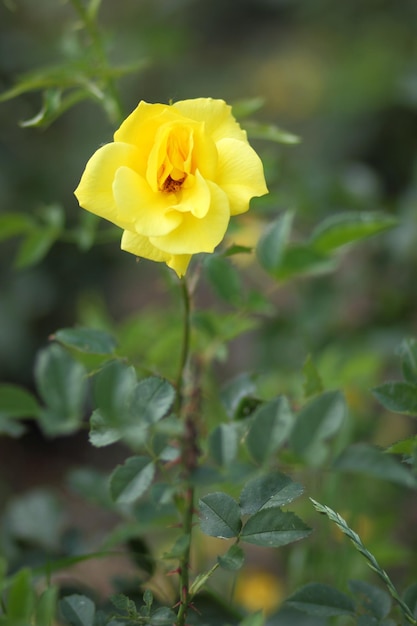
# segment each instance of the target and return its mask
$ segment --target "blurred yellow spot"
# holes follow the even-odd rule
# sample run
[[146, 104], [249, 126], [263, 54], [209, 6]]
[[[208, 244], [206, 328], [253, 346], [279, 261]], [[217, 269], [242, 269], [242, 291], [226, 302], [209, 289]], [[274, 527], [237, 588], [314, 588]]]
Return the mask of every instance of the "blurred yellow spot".
[[239, 577], [236, 585], [234, 598], [237, 603], [250, 612], [255, 612], [259, 610], [263, 610], [265, 614], [270, 614], [277, 609], [284, 596], [284, 588], [282, 582], [274, 575], [266, 571], [253, 569], [251, 570], [243, 571]]

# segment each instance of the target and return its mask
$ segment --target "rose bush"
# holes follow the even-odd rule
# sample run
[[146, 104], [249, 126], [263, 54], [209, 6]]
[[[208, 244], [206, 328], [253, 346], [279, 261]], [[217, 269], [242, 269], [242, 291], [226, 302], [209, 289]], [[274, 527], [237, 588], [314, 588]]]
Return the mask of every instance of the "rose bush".
[[200, 98], [180, 101], [171, 105], [140, 103], [114, 134], [114, 141], [99, 148], [89, 160], [75, 194], [81, 206], [89, 211], [109, 220], [124, 230], [121, 243], [122, 249], [144, 258], [167, 263], [180, 277], [185, 273], [192, 255], [203, 252], [212, 252], [223, 239], [231, 216], [247, 211], [252, 197], [264, 195], [267, 191], [261, 160], [248, 142], [246, 133], [232, 115], [231, 108], [222, 100]]

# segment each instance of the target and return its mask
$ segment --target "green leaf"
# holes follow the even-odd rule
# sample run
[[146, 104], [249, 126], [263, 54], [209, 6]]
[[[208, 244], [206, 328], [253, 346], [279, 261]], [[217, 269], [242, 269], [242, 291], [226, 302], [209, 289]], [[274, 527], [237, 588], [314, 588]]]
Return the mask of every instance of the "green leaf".
[[300, 519], [296, 515], [291, 512], [285, 512], [277, 507], [262, 509], [249, 518], [242, 530], [241, 535], [241, 540], [247, 542], [260, 546], [269, 547], [280, 547], [299, 540], [306, 537], [311, 533], [311, 529]]
[[89, 439], [90, 443], [96, 447], [104, 447], [112, 444], [120, 440], [123, 436], [123, 429], [116, 426], [110, 425], [104, 419], [99, 410], [95, 410], [90, 417], [90, 424]]
[[260, 97], [256, 97], [252, 98], [247, 98], [234, 102], [232, 106], [233, 114], [237, 119], [248, 117], [259, 110], [264, 106], [265, 102], [264, 98]]
[[404, 378], [410, 383], [417, 383], [417, 341], [414, 339], [408, 339], [403, 341], [400, 348], [400, 353], [402, 360], [402, 369]]
[[130, 404], [134, 389], [137, 383], [136, 373], [134, 368], [119, 360], [113, 360], [106, 364], [96, 375], [94, 381], [94, 396], [97, 407], [105, 422], [111, 425], [117, 425], [128, 422], [131, 416], [130, 409]]
[[66, 350], [58, 345], [51, 345], [39, 353], [35, 366], [35, 374], [38, 390], [47, 407], [40, 415], [41, 427], [49, 434], [68, 433], [77, 429], [82, 419], [87, 389], [87, 374], [85, 368], [79, 363], [73, 360]]
[[[265, 623], [266, 616], [263, 610], [261, 610], [254, 613], [246, 616], [243, 620], [239, 622], [239, 626], [263, 626]], [[289, 623], [288, 626], [290, 626]]]
[[304, 363], [302, 372], [304, 380], [303, 385], [304, 398], [309, 398], [309, 397], [323, 392], [324, 390], [322, 380], [310, 354]]
[[224, 569], [231, 571], [236, 571], [240, 569], [243, 565], [245, 560], [245, 556], [243, 551], [241, 547], [235, 544], [233, 544], [225, 554], [217, 557], [217, 559], [220, 566]]
[[4, 383], [6, 384], [0, 384], [0, 417], [26, 418], [35, 417], [39, 414], [39, 405], [35, 397], [29, 392], [23, 388], [17, 385]]
[[294, 134], [284, 130], [275, 125], [262, 123], [254, 121], [246, 121], [244, 125], [250, 139], [259, 139], [271, 141], [284, 144], [294, 145], [300, 143], [301, 141], [300, 137]]
[[42, 592], [37, 603], [35, 623], [36, 626], [52, 626], [55, 622], [55, 616], [57, 604], [58, 592], [58, 588], [52, 585]]
[[288, 401], [283, 395], [259, 406], [255, 411], [252, 418], [251, 426], [246, 439], [246, 445], [251, 455], [257, 463], [262, 464], [268, 461], [271, 455], [283, 445], [289, 435], [293, 421], [293, 416]]
[[35, 595], [31, 583], [31, 571], [27, 568], [22, 568], [14, 578], [9, 590], [7, 601], [7, 615], [10, 620], [18, 622], [29, 622], [34, 607]]
[[215, 293], [222, 299], [229, 304], [238, 307], [242, 305], [244, 301], [244, 291], [239, 272], [237, 270], [228, 259], [223, 256], [213, 254], [206, 256], [203, 265], [207, 278]]
[[62, 599], [59, 604], [60, 610], [65, 620], [72, 626], [94, 626], [95, 606], [91, 599], [83, 595], [73, 594], [75, 595], [68, 596]]
[[69, 348], [73, 348], [81, 352], [91, 354], [103, 354], [101, 355], [113, 354], [116, 347], [116, 340], [108, 333], [101, 330], [86, 328], [68, 328], [58, 330], [51, 338]]
[[210, 536], [222, 538], [228, 538], [237, 537], [240, 531], [241, 527], [240, 511], [237, 502], [230, 496], [221, 492], [216, 492], [205, 496], [199, 501], [200, 515], [200, 525], [202, 532]]
[[127, 459], [124, 464], [117, 467], [112, 473], [110, 479], [110, 491], [113, 501], [119, 504], [129, 504], [140, 498], [150, 486], [153, 480], [155, 473], [155, 466], [149, 457], [141, 456], [135, 456]]
[[342, 453], [336, 460], [333, 467], [338, 470], [363, 473], [383, 480], [387, 480], [410, 488], [417, 488], [417, 480], [410, 470], [393, 456], [383, 452], [377, 448], [363, 443], [359, 443], [351, 446], [342, 452]]
[[321, 223], [314, 231], [311, 236], [311, 243], [316, 250], [323, 253], [327, 253], [347, 244], [355, 242], [392, 228], [398, 224], [397, 220], [391, 216], [382, 213], [374, 212], [364, 212], [362, 213], [345, 213], [338, 215], [332, 215]]
[[314, 583], [310, 583], [301, 588], [287, 599], [286, 604], [312, 615], [325, 618], [341, 615], [354, 615], [355, 612], [353, 603], [349, 596], [326, 584]]
[[134, 420], [143, 420], [150, 424], [158, 421], [165, 417], [172, 405], [175, 399], [175, 390], [171, 384], [166, 380], [158, 377], [150, 377], [140, 381], [134, 390], [132, 396], [130, 409]]
[[290, 236], [294, 214], [292, 211], [287, 211], [276, 220], [269, 225], [261, 237], [256, 248], [257, 257], [261, 266], [269, 273], [275, 274], [280, 267], [284, 252]]
[[294, 277], [301, 276], [315, 276], [330, 272], [336, 268], [338, 263], [337, 259], [325, 255], [305, 244], [291, 244], [283, 253], [280, 263], [272, 273], [275, 278], [279, 280], [287, 280]]
[[174, 544], [169, 551], [164, 553], [163, 556], [164, 559], [181, 559], [190, 546], [190, 542], [191, 538], [189, 534], [184, 535], [180, 535], [176, 540]]
[[385, 591], [375, 586], [364, 581], [351, 580], [349, 583], [349, 587], [352, 593], [358, 598], [357, 603], [358, 606], [357, 613], [369, 613], [378, 620], [382, 620], [387, 617], [391, 609], [391, 598]]
[[344, 421], [347, 411], [345, 401], [343, 395], [338, 391], [329, 391], [313, 398], [300, 412], [297, 417], [292, 430], [290, 438], [290, 444], [292, 448], [297, 455], [316, 467], [324, 461], [326, 454], [326, 449], [323, 443], [336, 434]]
[[209, 446], [210, 455], [219, 467], [227, 467], [235, 460], [238, 448], [238, 435], [235, 423], [229, 424], [220, 424], [210, 435], [208, 444]]
[[157, 609], [152, 613], [149, 624], [152, 626], [172, 626], [175, 622], [177, 615], [170, 608], [166, 607], [161, 607]]
[[409, 608], [413, 616], [417, 618], [417, 582], [407, 587], [403, 595], [403, 599], [405, 603]]
[[291, 478], [280, 472], [274, 472], [253, 479], [246, 484], [241, 493], [239, 503], [243, 514], [253, 514], [260, 510], [269, 508], [282, 506], [292, 501], [298, 497], [303, 493], [303, 487], [299, 483], [293, 482]]
[[417, 416], [417, 385], [409, 382], [398, 381], [400, 382], [391, 382], [385, 383], [373, 389], [372, 392], [378, 401], [387, 409], [394, 412], [413, 416]]
[[0, 242], [15, 236], [25, 234], [35, 226], [35, 223], [32, 216], [23, 213], [9, 212], [0, 214]]
[[252, 397], [256, 391], [256, 387], [253, 376], [247, 373], [241, 374], [224, 385], [220, 392], [220, 398], [229, 417], [234, 418], [238, 410], [241, 403], [244, 399]]
[[15, 262], [15, 267], [18, 269], [23, 269], [34, 265], [42, 260], [46, 255], [58, 237], [59, 233], [53, 229], [36, 227], [30, 231], [20, 245]]

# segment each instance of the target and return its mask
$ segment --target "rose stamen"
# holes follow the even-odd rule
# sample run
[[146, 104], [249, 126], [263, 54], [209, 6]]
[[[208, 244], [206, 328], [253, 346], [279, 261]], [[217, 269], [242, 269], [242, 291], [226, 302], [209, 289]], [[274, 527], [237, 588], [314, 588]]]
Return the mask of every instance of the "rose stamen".
[[186, 177], [185, 176], [182, 178], [178, 180], [173, 179], [170, 175], [169, 175], [164, 182], [161, 188], [161, 191], [169, 193], [174, 193], [178, 191], [181, 187]]

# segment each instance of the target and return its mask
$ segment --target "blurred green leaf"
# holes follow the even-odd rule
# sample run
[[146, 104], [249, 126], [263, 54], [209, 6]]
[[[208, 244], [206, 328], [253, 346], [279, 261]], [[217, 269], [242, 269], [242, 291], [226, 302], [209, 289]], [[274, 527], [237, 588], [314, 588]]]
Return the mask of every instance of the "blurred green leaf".
[[416, 417], [417, 415], [417, 385], [409, 382], [398, 381], [400, 382], [391, 382], [385, 383], [373, 389], [372, 392], [378, 401], [387, 409], [394, 412], [409, 415]]
[[95, 401], [100, 414], [109, 426], [122, 424], [128, 422], [130, 418], [130, 403], [137, 381], [135, 369], [131, 366], [120, 360], [111, 360], [95, 375], [93, 388]]
[[232, 544], [225, 554], [217, 557], [218, 562], [222, 568], [231, 571], [236, 571], [240, 569], [243, 565], [245, 560], [245, 555], [241, 547], [235, 544]]
[[35, 595], [31, 581], [31, 571], [27, 568], [23, 568], [18, 572], [10, 586], [7, 599], [7, 616], [13, 623], [13, 619], [16, 623], [25, 622], [29, 622], [34, 608], [35, 600]]
[[256, 462], [260, 464], [268, 463], [270, 457], [275, 452], [284, 444], [290, 432], [293, 422], [293, 416], [287, 399], [283, 395], [261, 405], [254, 412], [252, 417], [251, 425], [246, 440], [247, 447], [251, 455]]
[[202, 532], [210, 536], [222, 538], [228, 538], [237, 537], [240, 531], [241, 527], [240, 511], [237, 502], [230, 496], [221, 492], [217, 492], [206, 495], [199, 501], [200, 517], [200, 525]]
[[35, 224], [35, 222], [32, 216], [24, 213], [8, 212], [0, 214], [0, 241], [2, 241], [15, 236], [25, 234], [33, 228]]
[[303, 383], [303, 387], [304, 397], [308, 398], [312, 396], [323, 392], [324, 390], [322, 381], [319, 373], [310, 354], [306, 360], [303, 365], [303, 369], [302, 371], [304, 380]]
[[417, 383], [417, 340], [413, 338], [402, 341], [400, 349], [400, 354], [402, 361], [402, 367], [403, 375], [406, 381], [413, 384]]
[[324, 274], [335, 270], [338, 263], [337, 259], [326, 256], [305, 244], [291, 244], [283, 253], [280, 263], [272, 273], [275, 278], [279, 280], [286, 280], [298, 276], [312, 276]]
[[[263, 610], [260, 610], [256, 612], [248, 615], [244, 619], [239, 622], [239, 626], [264, 626], [266, 618], [265, 614]], [[290, 624], [288, 621], [288, 626], [290, 626]]]
[[90, 443], [96, 447], [104, 447], [112, 444], [120, 440], [123, 436], [123, 429], [117, 426], [112, 422], [109, 424], [102, 415], [99, 410], [94, 410], [90, 418], [90, 424], [89, 439]]
[[259, 262], [266, 271], [273, 274], [279, 269], [290, 234], [294, 215], [293, 211], [287, 211], [276, 220], [269, 225], [259, 240], [256, 251]]
[[347, 244], [355, 242], [379, 233], [392, 228], [398, 224], [398, 220], [391, 216], [382, 213], [374, 212], [364, 212], [360, 213], [346, 213], [330, 216], [317, 226], [313, 232], [310, 241], [314, 249], [322, 253], [327, 253]]
[[294, 134], [284, 130], [273, 124], [267, 124], [251, 120], [249, 121], [245, 121], [244, 126], [250, 139], [258, 139], [276, 142], [282, 144], [295, 145], [301, 143], [301, 138]]
[[71, 432], [77, 428], [82, 420], [87, 389], [87, 375], [84, 367], [72, 359], [68, 352], [58, 345], [54, 344], [41, 351], [38, 355], [35, 366], [35, 377], [39, 393], [47, 406], [40, 414], [40, 422], [43, 429], [49, 434], [54, 434]]
[[152, 483], [155, 473], [155, 466], [150, 457], [140, 456], [135, 456], [127, 459], [124, 464], [117, 467], [112, 473], [110, 479], [110, 491], [113, 501], [119, 504], [129, 504], [137, 500], [145, 493]]
[[39, 262], [45, 257], [56, 240], [58, 236], [56, 229], [46, 228], [33, 228], [26, 236], [20, 245], [15, 261], [15, 267], [18, 269], [22, 269], [34, 265]]
[[239, 273], [229, 260], [222, 256], [218, 255], [207, 255], [203, 266], [208, 280], [216, 294], [226, 302], [234, 306], [241, 306], [244, 300], [244, 291], [242, 282]]
[[72, 348], [85, 353], [94, 354], [113, 354], [116, 347], [116, 342], [113, 336], [104, 331], [90, 328], [65, 328], [57, 331], [50, 337], [67, 347]]
[[59, 606], [62, 615], [67, 622], [72, 626], [94, 626], [95, 606], [91, 599], [85, 596], [77, 594], [69, 596], [65, 597], [60, 601]]
[[42, 592], [37, 603], [36, 609], [35, 626], [52, 626], [55, 622], [55, 617], [57, 605], [58, 593], [58, 588], [54, 586], [50, 586]]
[[311, 529], [300, 519], [296, 515], [291, 512], [285, 512], [276, 506], [271, 508], [264, 508], [257, 512], [249, 518], [244, 526], [240, 535], [242, 541], [265, 547], [280, 547], [294, 542], [306, 537], [311, 533]]
[[238, 119], [242, 119], [251, 115], [259, 110], [264, 106], [265, 102], [264, 98], [259, 97], [250, 98], [242, 99], [233, 103], [232, 107], [233, 115]]
[[173, 610], [167, 607], [160, 607], [154, 611], [151, 616], [150, 621], [150, 626], [172, 626], [175, 622], [177, 616]]
[[39, 404], [33, 394], [18, 385], [10, 384], [4, 383], [6, 384], [0, 384], [0, 417], [27, 418], [36, 417], [39, 413]]
[[236, 429], [236, 425], [232, 423], [233, 424], [219, 424], [210, 435], [208, 443], [209, 447], [210, 455], [219, 467], [226, 467], [232, 463], [236, 458], [238, 447], [238, 434]]
[[403, 595], [403, 599], [406, 604], [409, 608], [412, 614], [417, 618], [417, 582], [416, 582], [407, 587]]
[[291, 447], [297, 455], [304, 459], [314, 466], [320, 465], [323, 461], [326, 455], [326, 448], [324, 443], [338, 432], [347, 414], [347, 409], [344, 397], [339, 391], [329, 391], [315, 397], [303, 407], [296, 418], [290, 437], [290, 443]]
[[359, 443], [351, 446], [344, 450], [341, 455], [337, 458], [333, 466], [338, 470], [363, 473], [383, 480], [387, 480], [410, 488], [417, 488], [417, 479], [408, 468], [392, 455], [383, 452], [377, 448], [363, 443]]
[[241, 508], [242, 514], [253, 514], [260, 510], [275, 507], [279, 507], [289, 503], [300, 496], [303, 492], [303, 487], [281, 472], [274, 472], [258, 477], [257, 477], [246, 483], [240, 495], [239, 503]]
[[148, 423], [154, 423], [165, 417], [174, 402], [176, 393], [174, 388], [167, 380], [157, 377], [150, 377], [139, 381], [132, 393], [130, 410], [134, 420], [142, 420]]
[[251, 398], [256, 391], [256, 387], [253, 376], [247, 373], [243, 373], [230, 381], [223, 386], [220, 392], [220, 398], [229, 417], [233, 418], [241, 403], [246, 398]]
[[286, 600], [286, 604], [312, 615], [326, 618], [341, 615], [354, 615], [355, 611], [353, 603], [350, 597], [327, 584], [313, 583], [309, 583], [294, 593]]
[[357, 609], [357, 613], [369, 613], [378, 620], [381, 620], [388, 616], [391, 609], [391, 597], [382, 589], [364, 581], [354, 580], [349, 580], [349, 587], [351, 591], [357, 599], [358, 608]]

